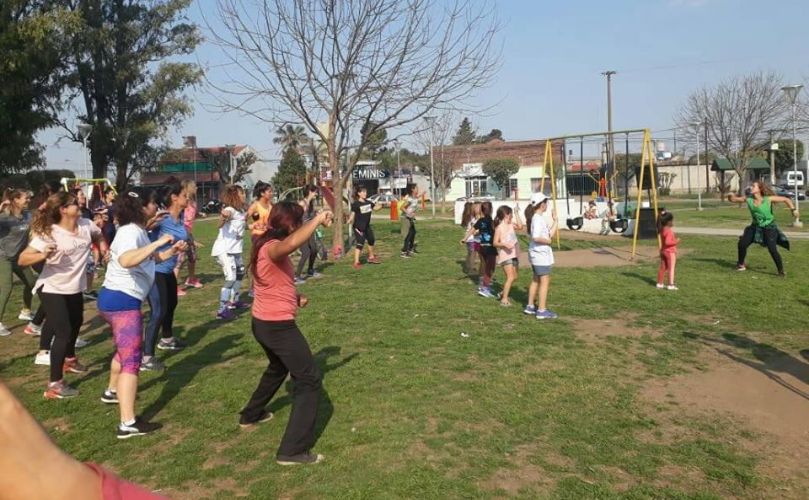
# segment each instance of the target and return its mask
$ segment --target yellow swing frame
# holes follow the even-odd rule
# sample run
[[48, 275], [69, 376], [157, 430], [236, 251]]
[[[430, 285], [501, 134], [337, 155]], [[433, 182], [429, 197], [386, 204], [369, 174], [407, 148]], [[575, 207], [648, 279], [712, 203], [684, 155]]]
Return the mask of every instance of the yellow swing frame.
[[[550, 171], [551, 191], [552, 194], [553, 212], [558, 218], [557, 203], [557, 197], [555, 171], [553, 163], [553, 140], [551, 139], [546, 140], [543, 162], [543, 169], [540, 184], [540, 192], [544, 193], [546, 172]], [[557, 220], [556, 237], [557, 249], [561, 249], [560, 234], [560, 229]]]
[[[638, 190], [637, 203], [635, 211], [632, 251], [630, 259], [634, 260], [636, 253], [639, 224], [640, 211], [643, 198], [643, 190], [644, 181], [648, 162], [648, 175], [650, 175], [651, 196], [650, 203], [654, 210], [655, 221], [659, 218], [658, 199], [654, 160], [654, 150], [651, 137], [651, 133], [649, 129], [644, 129], [643, 143], [642, 147], [640, 173], [638, 181]], [[658, 244], [658, 248], [662, 247], [659, 232], [657, 236]]]

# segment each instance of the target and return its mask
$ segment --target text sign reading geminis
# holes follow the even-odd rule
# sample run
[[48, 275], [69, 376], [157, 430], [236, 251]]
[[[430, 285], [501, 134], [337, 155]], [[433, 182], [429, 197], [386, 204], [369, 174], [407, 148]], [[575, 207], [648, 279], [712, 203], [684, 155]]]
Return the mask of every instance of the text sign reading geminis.
[[358, 180], [371, 180], [382, 179], [386, 178], [388, 174], [385, 170], [381, 170], [376, 168], [363, 168], [358, 168], [353, 171], [353, 179]]

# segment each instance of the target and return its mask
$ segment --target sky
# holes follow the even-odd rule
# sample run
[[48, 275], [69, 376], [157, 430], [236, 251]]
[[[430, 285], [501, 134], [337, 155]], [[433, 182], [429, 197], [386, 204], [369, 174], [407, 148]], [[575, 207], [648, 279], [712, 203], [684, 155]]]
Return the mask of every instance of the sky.
[[[771, 70], [783, 75], [785, 83], [809, 83], [809, 0], [584, 0], [494, 0], [503, 28], [499, 35], [502, 46], [502, 65], [491, 86], [476, 97], [472, 104], [491, 110], [468, 117], [482, 134], [493, 128], [501, 129], [506, 140], [523, 140], [600, 131], [607, 129], [606, 79], [600, 73], [613, 69], [613, 129], [649, 128], [672, 149], [674, 118], [690, 92], [702, 87], [714, 85], [729, 77]], [[183, 135], [196, 135], [199, 147], [229, 144], [249, 144], [264, 158], [272, 162], [280, 156], [268, 125], [244, 116], [219, 113], [209, 105], [214, 101], [208, 90], [199, 89], [190, 94], [196, 112], [168, 136], [171, 144], [181, 145]], [[82, 145], [59, 139], [61, 134], [57, 129], [42, 132], [39, 139], [45, 145], [48, 168], [82, 169]], [[204, 25], [204, 18], [215, 24], [215, 0], [197, 0], [189, 10], [189, 19]], [[220, 50], [206, 41], [193, 58], [207, 68], [223, 62]]]

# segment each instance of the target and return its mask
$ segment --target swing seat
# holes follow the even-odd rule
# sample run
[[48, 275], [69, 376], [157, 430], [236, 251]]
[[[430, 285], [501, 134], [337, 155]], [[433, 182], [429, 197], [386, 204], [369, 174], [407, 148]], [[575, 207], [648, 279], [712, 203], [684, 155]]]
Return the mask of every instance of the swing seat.
[[627, 231], [628, 227], [628, 219], [620, 218], [609, 222], [610, 229], [614, 232], [621, 234]]
[[584, 221], [582, 216], [572, 218], [567, 218], [566, 223], [568, 229], [576, 231], [580, 230], [584, 226]]

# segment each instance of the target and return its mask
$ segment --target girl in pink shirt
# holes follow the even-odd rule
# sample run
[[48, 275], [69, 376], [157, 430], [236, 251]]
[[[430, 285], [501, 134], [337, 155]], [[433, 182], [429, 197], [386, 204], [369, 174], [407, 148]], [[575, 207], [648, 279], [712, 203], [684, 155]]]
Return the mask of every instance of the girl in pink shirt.
[[271, 419], [273, 415], [265, 408], [290, 374], [294, 385], [292, 409], [287, 427], [275, 457], [280, 465], [313, 464], [323, 459], [322, 455], [310, 453], [315, 441], [315, 425], [321, 381], [321, 375], [306, 340], [296, 325], [295, 319], [298, 307], [305, 307], [309, 300], [295, 291], [293, 266], [289, 255], [308, 242], [319, 225], [330, 226], [333, 217], [331, 211], [322, 211], [303, 224], [303, 207], [296, 203], [283, 201], [273, 206], [269, 220], [269, 228], [254, 243], [251, 261], [251, 271], [254, 277], [254, 299], [252, 313], [252, 332], [266, 353], [269, 363], [248, 403], [241, 412], [240, 425], [246, 428]]
[[45, 399], [59, 399], [77, 395], [78, 391], [63, 382], [63, 373], [71, 372], [81, 374], [88, 370], [79, 362], [75, 354], [75, 345], [83, 319], [83, 292], [86, 288], [86, 263], [91, 252], [91, 244], [96, 242], [105, 258], [108, 253], [108, 247], [100, 229], [87, 219], [83, 219], [75, 196], [64, 191], [50, 196], [41, 210], [36, 213], [32, 222], [32, 238], [28, 246], [21, 254], [18, 261], [20, 266], [30, 266], [44, 261], [44, 267], [35, 285], [35, 290], [39, 291], [42, 304], [48, 320], [44, 328], [52, 331], [54, 338], [50, 354], [50, 381], [44, 395]]
[[518, 274], [519, 242], [515, 230], [522, 230], [524, 227], [519, 218], [520, 208], [516, 205], [516, 221], [512, 208], [506, 205], [498, 208], [494, 221], [495, 229], [493, 245], [497, 250], [496, 263], [503, 268], [506, 278], [501, 296], [501, 306], [511, 306], [509, 295], [512, 284], [516, 281]]
[[[664, 210], [660, 214], [658, 218], [658, 231], [661, 239], [660, 260], [660, 264], [658, 272], [657, 285], [657, 289], [679, 290], [675, 283], [675, 277], [676, 257], [677, 245], [681, 242], [676, 237], [673, 230], [673, 214]], [[668, 274], [669, 282], [668, 288], [664, 284], [664, 277]]]

